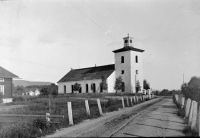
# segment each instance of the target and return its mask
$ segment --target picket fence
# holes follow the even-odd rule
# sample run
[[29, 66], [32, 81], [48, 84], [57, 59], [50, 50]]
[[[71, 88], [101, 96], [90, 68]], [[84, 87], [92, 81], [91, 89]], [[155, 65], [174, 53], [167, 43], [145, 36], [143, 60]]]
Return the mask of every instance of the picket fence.
[[176, 102], [180, 105], [181, 109], [183, 109], [185, 114], [184, 118], [185, 118], [188, 124], [192, 131], [197, 131], [199, 134], [200, 137], [200, 118], [199, 120], [200, 116], [200, 105], [198, 109], [198, 102], [194, 101], [189, 98], [186, 100], [184, 96], [176, 94], [175, 93], [175, 98]]

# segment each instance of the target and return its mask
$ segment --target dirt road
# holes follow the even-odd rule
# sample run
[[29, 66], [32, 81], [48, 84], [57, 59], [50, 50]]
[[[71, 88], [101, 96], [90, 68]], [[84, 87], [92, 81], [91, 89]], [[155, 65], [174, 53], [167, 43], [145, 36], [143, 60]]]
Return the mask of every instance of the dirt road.
[[186, 125], [183, 119], [179, 118], [176, 114], [177, 110], [176, 106], [173, 104], [172, 99], [166, 98], [162, 99], [158, 98], [133, 106], [133, 107], [126, 108], [116, 112], [109, 113], [97, 119], [86, 121], [78, 125], [73, 126], [69, 128], [64, 129], [46, 137], [128, 137], [128, 136], [132, 137], [137, 136], [135, 137], [142, 136], [140, 137], [151, 136], [184, 136], [182, 131]]

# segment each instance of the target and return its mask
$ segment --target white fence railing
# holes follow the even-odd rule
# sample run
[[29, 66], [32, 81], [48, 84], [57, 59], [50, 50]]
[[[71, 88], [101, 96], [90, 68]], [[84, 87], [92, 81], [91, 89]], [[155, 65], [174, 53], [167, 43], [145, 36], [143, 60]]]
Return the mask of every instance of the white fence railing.
[[186, 100], [184, 96], [176, 94], [175, 93], [175, 98], [176, 102], [180, 105], [181, 109], [184, 109], [185, 116], [184, 116], [187, 122], [188, 122], [189, 128], [190, 126], [192, 131], [197, 131], [199, 134], [200, 137], [200, 105], [198, 109], [198, 102], [195, 101], [190, 99], [189, 97], [187, 100]]

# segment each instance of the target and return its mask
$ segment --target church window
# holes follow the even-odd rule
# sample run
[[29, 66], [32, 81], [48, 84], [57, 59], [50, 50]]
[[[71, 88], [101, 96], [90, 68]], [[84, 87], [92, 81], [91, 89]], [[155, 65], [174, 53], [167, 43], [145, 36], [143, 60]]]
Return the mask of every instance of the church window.
[[132, 43], [132, 40], [130, 40], [130, 43]]
[[64, 85], [64, 93], [66, 93], [66, 85]]
[[138, 56], [135, 57], [136, 63], [138, 63]]
[[71, 90], [73, 94], [74, 92], [74, 85], [71, 85]]
[[122, 69], [121, 74], [124, 74], [124, 70], [123, 71]]
[[121, 59], [121, 63], [124, 63], [124, 56], [122, 56]]
[[88, 93], [88, 84], [86, 84], [86, 93]]
[[125, 43], [128, 43], [128, 40], [125, 40]]

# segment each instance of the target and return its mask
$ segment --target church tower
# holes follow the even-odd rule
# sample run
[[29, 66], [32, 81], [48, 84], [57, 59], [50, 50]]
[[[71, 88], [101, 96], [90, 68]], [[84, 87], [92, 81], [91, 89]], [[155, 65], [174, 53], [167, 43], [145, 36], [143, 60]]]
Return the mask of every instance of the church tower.
[[124, 89], [122, 91], [135, 93], [136, 91], [136, 82], [139, 81], [141, 88], [141, 92], [143, 89], [143, 54], [144, 50], [137, 48], [133, 47], [132, 41], [133, 43], [133, 38], [128, 36], [122, 39], [124, 39], [124, 47], [113, 51], [115, 54], [115, 74], [116, 78], [120, 76], [122, 77]]

